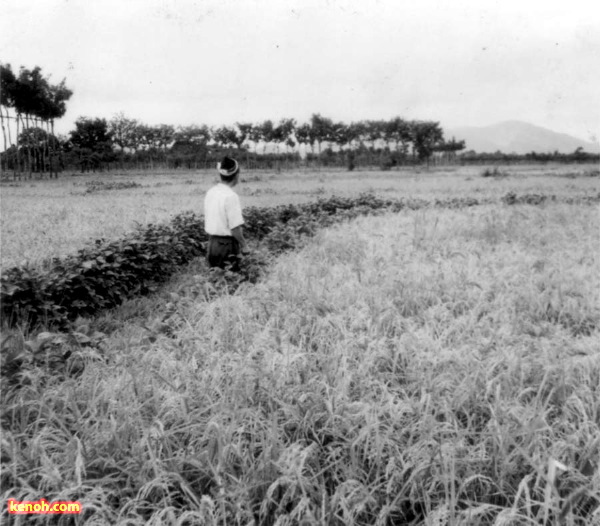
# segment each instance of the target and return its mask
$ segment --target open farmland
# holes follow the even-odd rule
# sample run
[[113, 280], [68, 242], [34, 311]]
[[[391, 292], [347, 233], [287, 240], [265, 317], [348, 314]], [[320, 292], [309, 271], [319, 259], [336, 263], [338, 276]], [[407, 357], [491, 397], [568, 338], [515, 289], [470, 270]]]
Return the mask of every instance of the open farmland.
[[[99, 238], [113, 239], [140, 225], [165, 222], [179, 212], [191, 210], [202, 213], [203, 195], [216, 179], [214, 171], [174, 171], [170, 173], [134, 172], [65, 176], [55, 181], [25, 181], [5, 184], [1, 187], [2, 205], [0, 213], [2, 242], [1, 268], [27, 263], [38, 265], [45, 259], [74, 253], [86, 243]], [[427, 199], [468, 196], [481, 199], [488, 197], [498, 199], [511, 190], [517, 194], [538, 193], [566, 196], [596, 195], [600, 190], [599, 178], [586, 175], [598, 172], [598, 167], [591, 165], [522, 165], [499, 167], [500, 177], [481, 177], [484, 167], [413, 168], [399, 171], [377, 172], [316, 171], [278, 173], [257, 171], [242, 173], [242, 182], [238, 188], [244, 206], [270, 206], [285, 203], [301, 203], [333, 195], [349, 196], [368, 191], [384, 197], [410, 197]]]
[[[349, 195], [368, 190], [387, 197], [412, 197], [430, 200], [468, 196], [493, 199], [494, 203], [452, 210], [431, 207], [345, 221], [299, 241], [299, 249], [279, 257], [260, 281], [228, 293], [221, 279], [209, 280], [203, 260], [194, 260], [155, 295], [131, 300], [93, 320], [77, 320], [72, 335], [37, 334], [28, 341], [49, 354], [70, 345], [74, 351], [66, 371], [55, 370], [49, 361], [29, 370], [22, 385], [3, 388], [2, 497], [20, 500], [80, 500], [90, 524], [421, 524], [430, 525], [527, 524], [589, 525], [600, 520], [600, 353], [600, 250], [598, 205], [547, 201], [541, 206], [502, 203], [504, 194], [553, 194], [564, 199], [598, 195], [600, 184], [591, 167], [502, 168], [508, 176], [481, 178], [481, 169], [387, 173], [248, 174], [239, 188], [245, 206], [310, 201], [332, 194]], [[132, 180], [147, 186], [63, 196], [72, 205], [64, 215], [84, 213], [80, 201], [99, 202], [97, 230], [82, 237], [115, 237], [138, 221], [161, 221], [186, 208], [201, 210], [202, 194], [213, 180], [213, 174], [196, 174], [193, 184], [173, 177], [126, 175], [101, 180]], [[38, 182], [3, 189], [3, 210], [9, 192], [31, 199], [25, 190], [84, 192], [83, 177], [74, 181]], [[37, 262], [51, 255], [52, 235], [30, 259]], [[39, 201], [51, 203], [60, 199], [58, 192]], [[126, 210], [133, 209], [115, 223], [116, 210]]]

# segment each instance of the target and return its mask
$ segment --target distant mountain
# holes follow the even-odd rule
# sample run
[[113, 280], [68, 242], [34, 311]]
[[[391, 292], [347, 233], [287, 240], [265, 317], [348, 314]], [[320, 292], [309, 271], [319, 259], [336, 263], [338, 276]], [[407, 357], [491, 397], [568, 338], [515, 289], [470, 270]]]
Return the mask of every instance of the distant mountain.
[[444, 135], [447, 140], [454, 137], [458, 140], [465, 140], [467, 148], [463, 151], [473, 150], [479, 153], [500, 151], [504, 153], [510, 153], [525, 154], [534, 151], [538, 153], [545, 153], [557, 151], [561, 153], [573, 153], [579, 146], [589, 153], [600, 153], [600, 144], [581, 140], [569, 135], [555, 132], [545, 128], [519, 121], [508, 121], [484, 127], [461, 127], [444, 129]]

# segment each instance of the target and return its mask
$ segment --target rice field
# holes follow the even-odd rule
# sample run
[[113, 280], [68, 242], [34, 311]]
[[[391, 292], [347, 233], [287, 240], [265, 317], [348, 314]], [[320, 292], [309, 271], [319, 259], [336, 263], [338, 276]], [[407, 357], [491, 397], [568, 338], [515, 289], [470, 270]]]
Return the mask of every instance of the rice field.
[[[76, 518], [54, 517], [48, 523], [68, 524], [281, 525], [579, 525], [600, 524], [600, 221], [598, 206], [557, 203], [506, 206], [500, 203], [456, 210], [427, 209], [355, 219], [323, 230], [297, 250], [279, 257], [256, 285], [245, 284], [230, 295], [217, 280], [207, 282], [205, 262], [196, 260], [154, 296], [136, 299], [94, 320], [78, 320], [78, 335], [95, 335], [70, 360], [79, 373], [64, 378], [41, 366], [20, 388], [2, 388], [2, 500], [79, 500], [85, 512]], [[310, 173], [306, 180], [292, 174], [242, 183], [239, 188], [245, 205], [289, 199], [315, 199], [313, 192], [346, 194], [368, 189], [387, 195], [428, 198], [471, 195], [499, 197], [510, 191], [580, 196], [599, 192], [599, 179], [533, 171], [491, 180], [460, 171], [450, 173], [351, 175]], [[174, 181], [162, 197], [166, 207], [201, 203], [201, 195], [184, 197], [175, 187], [204, 189], [211, 176], [198, 185]], [[115, 191], [112, 211], [140, 206], [140, 188]], [[2, 519], [17, 524], [43, 523], [47, 517], [8, 517], [3, 507]], [[65, 197], [65, 202], [102, 198], [108, 210], [112, 194]], [[150, 197], [142, 202], [150, 215], [161, 200]], [[41, 247], [32, 260], [49, 256]]]
[[[74, 253], [86, 243], [100, 238], [113, 239], [141, 225], [166, 222], [174, 215], [189, 210], [202, 213], [204, 192], [217, 180], [214, 171], [175, 171], [167, 173], [136, 172], [63, 175], [59, 180], [6, 183], [1, 186], [0, 229], [1, 239], [0, 268], [26, 264], [39, 266], [46, 259]], [[597, 194], [600, 190], [599, 178], [588, 176], [598, 171], [598, 167], [590, 165], [549, 165], [506, 166], [497, 168], [502, 177], [482, 177], [486, 167], [451, 167], [406, 169], [386, 172], [309, 171], [280, 173], [255, 171], [242, 173], [242, 181], [238, 188], [243, 206], [268, 206], [285, 203], [300, 203], [334, 195], [350, 196], [365, 192], [388, 197], [411, 197], [427, 199], [468, 196], [477, 198], [490, 197], [497, 199], [508, 192], [554, 194], [564, 196]]]

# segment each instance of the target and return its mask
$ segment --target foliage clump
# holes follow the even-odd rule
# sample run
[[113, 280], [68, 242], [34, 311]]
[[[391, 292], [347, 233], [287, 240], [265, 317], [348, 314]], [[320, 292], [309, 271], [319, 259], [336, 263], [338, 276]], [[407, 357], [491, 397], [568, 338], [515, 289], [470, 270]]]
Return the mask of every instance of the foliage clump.
[[502, 170], [498, 167], [496, 165], [493, 169], [488, 167], [481, 174], [482, 177], [487, 178], [492, 177], [497, 179], [501, 178], [505, 178], [510, 176], [510, 173], [504, 170]]
[[100, 191], [117, 190], [136, 188], [144, 186], [134, 181], [114, 181], [108, 182], [100, 180], [93, 180], [85, 183], [86, 189], [85, 194], [95, 193]]

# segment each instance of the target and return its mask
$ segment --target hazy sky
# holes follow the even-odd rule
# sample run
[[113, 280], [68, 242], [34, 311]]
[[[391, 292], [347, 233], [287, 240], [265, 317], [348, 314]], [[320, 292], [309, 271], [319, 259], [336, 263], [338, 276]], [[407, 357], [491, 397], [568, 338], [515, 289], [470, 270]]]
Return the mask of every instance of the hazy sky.
[[450, 0], [328, 0], [2, 0], [0, 7], [0, 60], [14, 68], [39, 66], [55, 83], [64, 78], [74, 93], [57, 131], [68, 132], [78, 116], [111, 118], [118, 111], [149, 124], [225, 124], [292, 117], [303, 123], [315, 112], [342, 121], [396, 117], [441, 121], [442, 126], [485, 125], [516, 118], [589, 140], [592, 135], [600, 138], [600, 11], [597, 0]]

